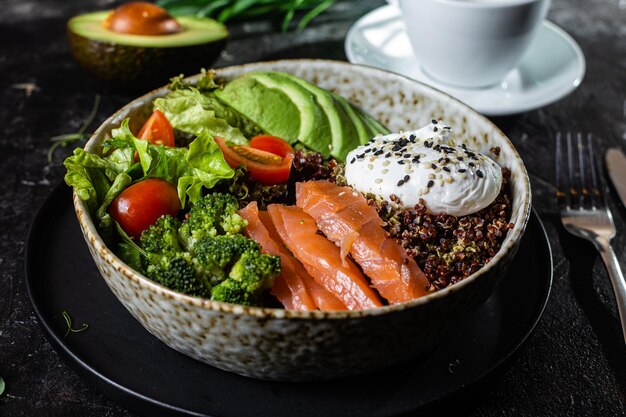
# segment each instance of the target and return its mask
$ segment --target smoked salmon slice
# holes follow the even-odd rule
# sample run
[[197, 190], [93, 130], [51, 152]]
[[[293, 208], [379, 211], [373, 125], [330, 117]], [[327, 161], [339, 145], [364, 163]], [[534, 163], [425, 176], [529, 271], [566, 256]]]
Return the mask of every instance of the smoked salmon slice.
[[412, 257], [408, 256], [401, 244], [388, 236], [382, 226], [382, 221], [374, 208], [368, 205], [365, 196], [349, 187], [343, 187], [327, 181], [309, 181], [296, 184], [296, 205], [312, 217], [322, 232], [340, 247], [342, 255], [349, 253], [370, 279], [372, 284], [380, 294], [392, 304], [408, 301], [426, 295], [429, 282]]
[[276, 231], [267, 212], [258, 210], [257, 202], [252, 202], [238, 212], [248, 223], [244, 233], [250, 238], [258, 242], [261, 246], [263, 251], [272, 255], [280, 256], [282, 272], [276, 279], [271, 291], [274, 296], [283, 304], [286, 309], [297, 310], [345, 310], [345, 305], [329, 292], [315, 282], [302, 265], [284, 246], [280, 237]]
[[368, 309], [382, 306], [382, 302], [376, 293], [369, 285], [363, 274], [352, 260], [342, 260], [339, 248], [326, 238], [318, 233], [318, 228], [313, 218], [297, 207], [272, 204], [268, 206], [268, 212], [279, 236], [287, 247], [302, 264], [317, 283], [337, 297], [349, 310]]

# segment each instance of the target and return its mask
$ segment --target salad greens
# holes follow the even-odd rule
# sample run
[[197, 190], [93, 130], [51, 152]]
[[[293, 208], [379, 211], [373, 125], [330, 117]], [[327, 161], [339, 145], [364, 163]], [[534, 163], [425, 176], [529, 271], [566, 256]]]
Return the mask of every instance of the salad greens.
[[[172, 148], [151, 144], [134, 136], [128, 126], [128, 120], [124, 120], [119, 128], [112, 131], [112, 138], [104, 143], [103, 149], [105, 157], [90, 153], [80, 148], [75, 149], [74, 155], [67, 158], [64, 163], [67, 170], [65, 180], [68, 185], [72, 186], [78, 195], [87, 205], [95, 220], [97, 227], [105, 240], [110, 240], [113, 230], [112, 220], [107, 210], [111, 202], [126, 188], [133, 182], [146, 178], [160, 178], [177, 185], [179, 199], [183, 207], [187, 207], [189, 203], [196, 203], [202, 196], [203, 187], [210, 189], [220, 180], [234, 177], [234, 171], [226, 162], [219, 147], [207, 132], [201, 131], [197, 138], [190, 144], [189, 148]], [[137, 152], [139, 162], [135, 162], [135, 152]]]
[[240, 144], [247, 144], [246, 136], [250, 137], [262, 131], [241, 115], [223, 104], [209, 92], [203, 93], [193, 87], [186, 87], [175, 91], [162, 98], [157, 98], [154, 102], [154, 108], [162, 112], [174, 128], [180, 131], [197, 135], [204, 131], [212, 135], [216, 135], [227, 138], [233, 143]]

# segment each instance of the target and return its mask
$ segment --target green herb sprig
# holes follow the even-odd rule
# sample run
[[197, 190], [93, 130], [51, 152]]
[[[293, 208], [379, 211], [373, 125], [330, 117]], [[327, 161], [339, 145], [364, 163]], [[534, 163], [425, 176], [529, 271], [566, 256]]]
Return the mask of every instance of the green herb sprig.
[[53, 143], [48, 150], [47, 157], [48, 163], [52, 163], [53, 155], [59, 147], [67, 147], [77, 142], [84, 142], [89, 138], [90, 134], [86, 133], [86, 130], [93, 121], [97, 113], [101, 99], [100, 95], [96, 95], [92, 109], [89, 115], [77, 132], [55, 136], [49, 140]]
[[300, 19], [296, 27], [297, 30], [302, 30], [314, 19], [321, 14], [333, 4], [336, 0], [160, 0], [156, 3], [175, 16], [188, 15], [195, 15], [201, 17], [211, 17], [223, 23], [235, 19], [241, 20], [279, 14], [283, 16], [281, 31], [286, 32], [294, 18], [296, 12], [308, 10]]
[[83, 332], [87, 330], [89, 326], [85, 323], [82, 323], [81, 327], [77, 329], [72, 328], [72, 319], [68, 312], [64, 310], [63, 312], [62, 310], [62, 315], [66, 323], [67, 327], [66, 333], [64, 334], [64, 338], [68, 336], [71, 333], [78, 333]]

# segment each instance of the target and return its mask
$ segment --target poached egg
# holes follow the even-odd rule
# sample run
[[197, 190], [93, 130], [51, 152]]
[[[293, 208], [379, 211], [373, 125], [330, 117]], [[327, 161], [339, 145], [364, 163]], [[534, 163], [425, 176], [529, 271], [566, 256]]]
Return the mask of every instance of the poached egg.
[[500, 166], [489, 157], [470, 149], [465, 145], [456, 145], [451, 129], [434, 120], [429, 125], [417, 130], [375, 137], [366, 144], [354, 149], [347, 155], [345, 173], [348, 184], [360, 192], [374, 194], [407, 208], [413, 207], [423, 199], [428, 211], [433, 214], [444, 213], [456, 216], [462, 216], [474, 213], [490, 205], [500, 193], [503, 178]]

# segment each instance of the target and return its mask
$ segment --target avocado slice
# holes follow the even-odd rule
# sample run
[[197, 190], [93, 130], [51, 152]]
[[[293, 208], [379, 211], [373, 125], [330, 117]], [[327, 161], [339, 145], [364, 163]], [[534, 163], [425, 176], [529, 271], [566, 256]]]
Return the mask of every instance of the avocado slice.
[[230, 81], [222, 90], [216, 90], [214, 93], [217, 98], [249, 119], [265, 132], [279, 137], [290, 143], [294, 143], [299, 140], [301, 119], [301, 111], [286, 93], [279, 89], [275, 89], [263, 84], [253, 77], [253, 72]]
[[67, 27], [68, 40], [71, 52], [80, 65], [99, 78], [130, 86], [154, 86], [167, 83], [169, 78], [184, 73], [195, 73], [200, 67], [212, 65], [226, 45], [228, 32], [225, 26], [213, 19], [185, 16], [175, 18], [184, 30], [174, 34], [151, 36], [117, 33], [105, 28], [102, 24], [111, 11], [100, 11], [77, 16], [69, 20]]
[[331, 155], [340, 160], [345, 160], [345, 155], [351, 150], [357, 147], [360, 143], [357, 130], [350, 115], [335, 95], [319, 87], [293, 75], [286, 73], [274, 73], [287, 80], [291, 80], [311, 92], [327, 116], [330, 125], [331, 139], [327, 142], [331, 144]]
[[377, 120], [370, 115], [359, 108], [355, 107], [355, 110], [361, 115], [362, 119], [370, 128], [374, 132], [374, 136], [382, 134], [385, 135], [391, 133], [388, 129]]
[[363, 118], [351, 104], [344, 98], [335, 94], [334, 97], [341, 105], [346, 113], [350, 118], [355, 127], [356, 132], [359, 139], [360, 144], [365, 144], [376, 135], [372, 135], [373, 131], [368, 124], [364, 122]]
[[326, 159], [332, 152], [329, 146], [332, 142], [331, 130], [328, 116], [321, 107], [313, 94], [299, 83], [293, 80], [285, 78], [281, 73], [275, 72], [256, 72], [251, 75], [254, 79], [268, 87], [281, 91], [287, 95], [294, 104], [298, 107], [300, 114], [300, 128], [298, 138], [299, 141], [309, 148], [322, 154]]

